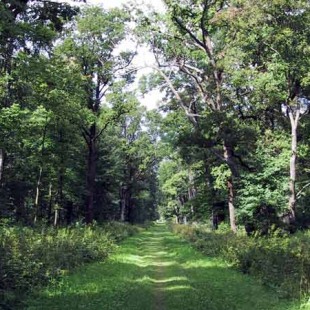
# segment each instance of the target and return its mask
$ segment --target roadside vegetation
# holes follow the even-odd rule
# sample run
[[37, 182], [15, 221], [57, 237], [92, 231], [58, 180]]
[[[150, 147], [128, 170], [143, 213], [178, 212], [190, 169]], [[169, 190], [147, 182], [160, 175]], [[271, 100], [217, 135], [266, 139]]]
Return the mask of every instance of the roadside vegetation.
[[80, 269], [76, 273], [63, 277], [61, 282], [53, 284], [35, 296], [31, 297], [25, 308], [29, 310], [50, 309], [60, 309], [69, 310], [73, 309], [138, 310], [150, 309], [155, 310], [190, 310], [194, 309], [201, 310], [207, 309], [212, 310], [299, 310], [299, 303], [285, 300], [275, 291], [263, 286], [254, 279], [238, 272], [229, 267], [223, 260], [209, 257], [192, 248], [188, 243], [169, 231], [164, 225], [157, 225], [124, 241], [118, 249], [104, 262], [92, 264]]
[[104, 260], [116, 247], [116, 243], [140, 230], [136, 227], [119, 223], [110, 223], [102, 226], [96, 225], [89, 226], [79, 225], [72, 227], [53, 229], [55, 228], [45, 227], [30, 228], [19, 226], [0, 225], [0, 308], [9, 309], [13, 309], [22, 305], [21, 303], [26, 296], [52, 282], [57, 282], [60, 277], [72, 271], [78, 266], [95, 261]]
[[224, 260], [231, 266], [246, 274], [252, 275], [262, 283], [278, 292], [279, 295], [286, 298], [296, 298], [306, 302], [310, 294], [310, 254], [309, 231], [300, 233], [293, 235], [261, 237], [249, 237], [244, 234], [235, 235], [227, 229], [212, 231], [204, 226], [199, 226], [179, 225], [173, 224], [171, 230], [186, 239], [200, 251], [209, 257], [218, 257]]

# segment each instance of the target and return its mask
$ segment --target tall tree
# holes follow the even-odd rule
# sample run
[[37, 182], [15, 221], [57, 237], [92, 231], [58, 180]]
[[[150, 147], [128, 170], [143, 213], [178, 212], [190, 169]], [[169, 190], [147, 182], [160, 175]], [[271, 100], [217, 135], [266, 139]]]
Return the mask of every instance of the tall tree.
[[[157, 69], [169, 88], [171, 93], [185, 112], [191, 122], [198, 132], [201, 131], [201, 117], [209, 117], [213, 119], [216, 128], [212, 129], [219, 134], [204, 142], [207, 147], [219, 146], [219, 139], [221, 146], [220, 153], [216, 148], [212, 148], [214, 153], [220, 161], [225, 162], [230, 172], [227, 176], [228, 203], [229, 209], [231, 229], [236, 232], [236, 224], [234, 200], [234, 179], [239, 176], [239, 170], [235, 155], [235, 146], [236, 139], [233, 139], [233, 119], [229, 113], [233, 106], [226, 90], [225, 72], [222, 62], [222, 53], [225, 46], [225, 32], [223, 27], [214, 27], [213, 22], [214, 17], [218, 12], [228, 9], [224, 1], [214, 1], [203, 0], [199, 1], [165, 1], [168, 12], [164, 19], [157, 16], [153, 17], [143, 17], [141, 23], [142, 27], [148, 27], [150, 35], [146, 37], [155, 53], [159, 68]], [[154, 18], [160, 22], [158, 27], [154, 26]]]
[[[84, 106], [89, 110], [89, 123], [84, 125], [82, 129], [88, 152], [87, 157], [86, 180], [86, 210], [85, 212], [86, 222], [89, 223], [93, 221], [93, 211], [96, 176], [96, 165], [98, 158], [98, 140], [109, 124], [117, 119], [124, 112], [121, 105], [119, 109], [107, 117], [102, 114], [102, 105], [106, 95], [117, 77], [117, 73], [123, 70], [131, 63], [133, 53], [125, 53], [117, 54], [116, 50], [121, 41], [126, 37], [126, 23], [128, 20], [128, 15], [123, 11], [119, 9], [114, 9], [110, 11], [106, 11], [98, 7], [86, 7], [77, 18], [73, 29], [65, 40], [63, 45], [66, 54], [73, 58], [80, 66], [83, 75], [85, 80], [83, 85], [87, 98]], [[99, 118], [104, 121], [99, 124]]]
[[[74, 8], [67, 4], [54, 2], [50, 1], [42, 2], [27, 0], [15, 1], [1, 1], [0, 6], [0, 27], [1, 31], [0, 42], [0, 108], [6, 108], [10, 109], [14, 103], [18, 104], [22, 103], [24, 108], [26, 105], [23, 97], [27, 88], [16, 72], [19, 71], [22, 64], [27, 61], [25, 55], [36, 57], [43, 51], [46, 53], [51, 53], [52, 44], [62, 30], [65, 23], [73, 17], [77, 12], [77, 8]], [[4, 168], [6, 161], [10, 161], [9, 154], [11, 150], [5, 148], [9, 145], [4, 141], [0, 141], [0, 148], [1, 157], [0, 164], [0, 171], [5, 173]], [[12, 111], [17, 111], [15, 106]]]
[[[122, 142], [122, 164], [123, 174], [120, 187], [120, 220], [133, 222], [138, 215], [135, 209], [137, 208], [137, 197], [143, 198], [142, 192], [144, 192], [144, 198], [146, 198], [153, 195], [151, 186], [156, 187], [156, 185], [151, 182], [155, 175], [156, 171], [155, 171], [158, 160], [158, 156], [156, 153], [157, 143], [156, 138], [156, 133], [153, 132], [153, 137], [149, 131], [151, 129], [143, 123], [149, 119], [144, 108], [137, 106], [132, 111], [125, 116], [122, 117], [120, 138]], [[146, 210], [140, 210], [143, 212]]]
[[225, 51], [233, 59], [231, 66], [232, 80], [237, 81], [243, 76], [244, 86], [235, 85], [247, 93], [248, 103], [255, 107], [272, 113], [273, 120], [286, 116], [289, 120], [291, 137], [291, 152], [289, 174], [289, 189], [288, 216], [292, 224], [296, 219], [296, 202], [297, 160], [298, 128], [302, 115], [306, 113], [309, 107], [310, 92], [309, 81], [309, 54], [310, 34], [308, 25], [310, 20], [310, 6], [309, 1], [281, 1], [271, 2], [263, 0], [259, 1], [249, 1], [236, 1], [234, 7], [230, 8], [230, 14], [218, 14], [216, 24], [230, 24], [230, 49]]

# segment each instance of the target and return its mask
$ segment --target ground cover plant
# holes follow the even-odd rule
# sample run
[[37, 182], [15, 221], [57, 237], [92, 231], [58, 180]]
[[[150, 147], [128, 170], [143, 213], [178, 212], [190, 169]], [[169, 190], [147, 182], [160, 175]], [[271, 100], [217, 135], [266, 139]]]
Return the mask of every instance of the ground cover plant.
[[309, 231], [305, 232], [300, 232], [293, 235], [275, 236], [271, 236], [264, 238], [249, 237], [240, 233], [237, 236], [229, 231], [211, 231], [203, 226], [197, 227], [186, 225], [172, 225], [172, 230], [191, 242], [194, 246], [208, 256], [213, 257], [220, 257], [231, 265], [246, 274], [253, 275], [263, 283], [273, 288], [280, 294], [285, 297], [289, 297], [305, 299], [309, 298], [310, 294], [310, 236]]
[[19, 302], [28, 294], [32, 291], [49, 283], [56, 280], [61, 276], [71, 271], [78, 266], [94, 261], [103, 260], [115, 249], [117, 242], [137, 232], [138, 228], [133, 226], [119, 223], [111, 223], [104, 225], [92, 225], [90, 226], [80, 225], [64, 228], [57, 228], [43, 227], [31, 228], [19, 226], [0, 225], [0, 307], [17, 307]]
[[70, 309], [141, 310], [149, 309], [160, 310], [177, 310], [181, 309], [188, 310], [196, 309], [201, 310], [295, 310], [299, 309], [298, 304], [280, 298], [276, 292], [263, 286], [254, 279], [238, 272], [229, 267], [223, 260], [208, 257], [196, 250], [188, 243], [169, 231], [165, 225], [156, 225], [124, 241], [118, 249], [106, 261], [91, 264], [71, 275], [64, 277], [61, 282], [51, 285], [31, 299], [25, 308], [29, 310], [50, 309]]

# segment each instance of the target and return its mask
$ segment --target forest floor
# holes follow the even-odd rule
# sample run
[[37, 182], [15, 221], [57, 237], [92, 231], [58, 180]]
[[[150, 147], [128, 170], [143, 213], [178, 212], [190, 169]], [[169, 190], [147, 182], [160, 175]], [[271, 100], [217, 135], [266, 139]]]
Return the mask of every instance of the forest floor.
[[31, 310], [38, 309], [53, 309], [126, 310], [174, 310], [178, 309], [187, 310], [250, 310], [294, 310], [300, 308], [287, 300], [279, 299], [276, 293], [260, 285], [255, 279], [231, 269], [221, 260], [209, 258], [193, 249], [187, 242], [174, 235], [163, 225], [156, 225], [148, 230], [128, 239], [120, 245], [116, 252], [109, 257], [106, 261], [87, 265], [51, 285], [35, 297], [31, 297], [25, 309]]

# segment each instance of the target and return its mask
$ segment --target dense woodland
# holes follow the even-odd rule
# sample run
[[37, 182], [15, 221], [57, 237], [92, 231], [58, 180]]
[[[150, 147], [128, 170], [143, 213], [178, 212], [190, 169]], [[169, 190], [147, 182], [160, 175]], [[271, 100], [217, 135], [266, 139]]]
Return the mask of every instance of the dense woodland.
[[[176, 217], [178, 221], [209, 221], [212, 216], [215, 227], [219, 222], [229, 220], [232, 230], [236, 231], [238, 225], [267, 232], [273, 225], [290, 224], [292, 229], [309, 225], [309, 101], [309, 3], [305, 1], [264, 1], [186, 1], [182, 2], [166, 1], [167, 11], [164, 15], [143, 12], [131, 7], [107, 11], [97, 7], [74, 7], [61, 3], [33, 1], [1, 1], [1, 196], [1, 217], [28, 224], [40, 221], [57, 224], [69, 224], [78, 220], [92, 221], [117, 220], [135, 222], [156, 219], [158, 206], [163, 217]], [[147, 44], [154, 53], [158, 64], [150, 64], [155, 72], [140, 81], [140, 93], [158, 87], [164, 96], [159, 111], [148, 111], [138, 102], [137, 91], [129, 90], [140, 67], [131, 65], [137, 51], [118, 48], [126, 40], [134, 40], [139, 44]]]
[[[78, 3], [74, 5], [51, 1], [3, 0], [0, 5], [0, 218], [3, 225], [20, 225], [34, 228], [41, 225], [62, 227], [83, 223], [89, 224], [116, 221], [134, 223], [164, 219], [179, 223], [205, 223], [215, 230], [227, 224], [234, 233], [244, 231], [249, 235], [260, 236], [291, 233], [310, 228], [310, 212], [310, 5], [308, 0], [165, 0], [166, 10], [163, 14], [141, 8], [132, 4], [110, 10]], [[148, 65], [152, 72], [138, 80], [137, 75], [144, 65], [137, 65], [137, 50], [126, 46], [148, 46], [157, 61]], [[148, 110], [138, 99], [153, 89], [159, 89], [162, 95], [158, 110]]]

